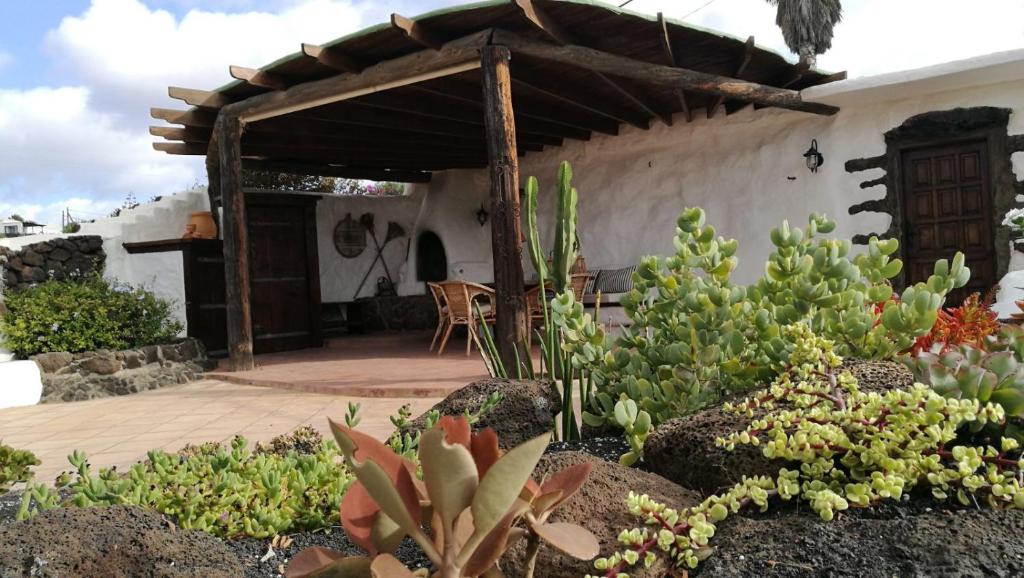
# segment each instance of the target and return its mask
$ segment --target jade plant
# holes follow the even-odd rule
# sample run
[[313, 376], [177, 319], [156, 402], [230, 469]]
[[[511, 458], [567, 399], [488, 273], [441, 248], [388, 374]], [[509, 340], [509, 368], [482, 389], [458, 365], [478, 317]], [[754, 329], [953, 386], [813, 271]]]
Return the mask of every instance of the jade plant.
[[129, 504], [155, 510], [172, 518], [183, 528], [202, 530], [220, 537], [248, 536], [266, 538], [290, 532], [327, 528], [339, 522], [338, 510], [343, 496], [354, 478], [346, 467], [337, 465], [338, 450], [332, 441], [323, 442], [315, 454], [249, 452], [245, 438], [236, 437], [228, 448], [213, 444], [193, 447], [187, 456], [150, 450], [147, 459], [122, 472], [110, 467], [94, 473], [82, 451], [75, 451], [69, 458], [75, 475], [62, 474], [54, 488], [43, 484], [29, 484], [17, 517], [23, 520], [42, 510], [63, 506], [80, 507]]
[[936, 501], [955, 500], [963, 505], [1024, 509], [1024, 462], [1017, 440], [1005, 436], [989, 444], [974, 445], [961, 442], [964, 429], [1006, 422], [1003, 406], [972, 399], [947, 398], [918, 383], [908, 390], [892, 390], [883, 394], [860, 392], [855, 377], [840, 369], [841, 360], [832, 341], [814, 334], [806, 322], [784, 327], [781, 334], [795, 345], [790, 356], [792, 365], [778, 375], [767, 389], [757, 392], [739, 404], [726, 404], [725, 410], [749, 417], [749, 426], [716, 442], [729, 450], [741, 445], [760, 447], [767, 458], [784, 460], [799, 467], [782, 467], [776, 477], [747, 477], [726, 492], [709, 497], [696, 507], [676, 510], [634, 493], [626, 500], [632, 513], [640, 517], [644, 526], [622, 532], [619, 538], [625, 550], [597, 560], [595, 566], [607, 578], [624, 578], [632, 567], [651, 564], [657, 556], [667, 556], [677, 568], [694, 568], [711, 553], [709, 544], [716, 531], [716, 523], [750, 506], [765, 511], [773, 500], [802, 499], [825, 521], [833, 520], [836, 513], [851, 508], [865, 508], [884, 500], [897, 500], [916, 487], [929, 488]]
[[496, 576], [498, 559], [520, 538], [527, 538], [526, 578], [531, 578], [542, 540], [571, 556], [587, 559], [597, 556], [598, 542], [587, 530], [573, 524], [549, 522], [550, 513], [577, 492], [589, 475], [589, 466], [567, 468], [539, 485], [529, 479], [551, 436], [544, 434], [502, 454], [494, 430], [486, 429], [472, 435], [468, 419], [447, 417], [440, 418], [435, 428], [423, 433], [418, 451], [423, 480], [417, 479], [415, 465], [371, 437], [331, 421], [331, 427], [348, 465], [358, 479], [342, 500], [341, 519], [349, 539], [367, 551], [368, 557], [349, 557], [321, 548], [310, 548], [297, 555], [287, 567], [287, 578], [365, 577], [388, 578], [426, 576], [424, 568], [413, 573], [391, 555], [406, 536], [418, 544], [435, 569], [432, 575], [438, 578]]
[[781, 329], [789, 324], [804, 323], [817, 334], [834, 341], [838, 353], [858, 358], [891, 359], [910, 346], [932, 328], [947, 292], [964, 285], [970, 276], [962, 254], [936, 263], [933, 275], [927, 281], [907, 288], [897, 300], [889, 283], [903, 269], [900, 260], [892, 257], [898, 248], [897, 240], [870, 239], [866, 252], [853, 256], [849, 241], [825, 237], [836, 225], [824, 216], [812, 214], [805, 230], [784, 223], [769, 234], [775, 248], [768, 259], [763, 277], [750, 286], [732, 283], [731, 275], [737, 265], [737, 242], [716, 235], [715, 229], [706, 223], [703, 209], [686, 209], [678, 220], [675, 238], [676, 254], [668, 258], [644, 257], [634, 275], [634, 289], [621, 300], [634, 325], [596, 361], [577, 352], [575, 362], [586, 369], [597, 387], [583, 419], [592, 426], [617, 425], [614, 407], [619, 400], [630, 399], [649, 414], [654, 425], [677, 416], [688, 414], [725, 395], [745, 391], [771, 380], [792, 363], [788, 360], [796, 345]]
[[7, 493], [12, 485], [29, 481], [32, 477], [31, 467], [41, 464], [33, 453], [22, 450], [17, 450], [0, 442], [0, 495]]
[[573, 401], [574, 391], [585, 407], [589, 404], [592, 381], [589, 369], [603, 356], [606, 340], [604, 330], [576, 299], [571, 284], [571, 269], [577, 258], [578, 240], [578, 216], [577, 212], [578, 192], [572, 185], [572, 170], [569, 162], [562, 162], [559, 168], [557, 197], [555, 201], [554, 236], [550, 263], [541, 244], [538, 217], [539, 181], [531, 176], [526, 182], [524, 225], [528, 251], [542, 288], [550, 287], [554, 294], [551, 299], [541, 299], [543, 326], [536, 336], [541, 349], [541, 375], [536, 375], [529, 344], [525, 342], [516, 352], [518, 361], [516, 369], [504, 367], [494, 343], [490, 328], [481, 322], [480, 333], [483, 343], [477, 343], [492, 377], [542, 378], [562, 381], [561, 426], [559, 430], [565, 440], [581, 438]]

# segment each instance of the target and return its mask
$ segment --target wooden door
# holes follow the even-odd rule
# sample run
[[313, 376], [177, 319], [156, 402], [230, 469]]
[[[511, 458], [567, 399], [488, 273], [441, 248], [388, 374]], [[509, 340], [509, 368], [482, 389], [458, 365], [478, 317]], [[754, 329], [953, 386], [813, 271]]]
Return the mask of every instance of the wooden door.
[[988, 291], [996, 282], [996, 261], [992, 220], [992, 204], [986, 142], [977, 141], [924, 148], [905, 152], [902, 159], [905, 263], [908, 284], [924, 281], [933, 273], [935, 260], [951, 259], [958, 250], [965, 254], [967, 266], [972, 270], [971, 279], [966, 287], [951, 294], [947, 300], [947, 305], [959, 304], [970, 293]]
[[273, 197], [253, 194], [246, 196], [249, 228], [254, 353], [265, 353], [321, 346], [319, 267], [316, 251], [315, 205], [285, 201], [279, 196]]

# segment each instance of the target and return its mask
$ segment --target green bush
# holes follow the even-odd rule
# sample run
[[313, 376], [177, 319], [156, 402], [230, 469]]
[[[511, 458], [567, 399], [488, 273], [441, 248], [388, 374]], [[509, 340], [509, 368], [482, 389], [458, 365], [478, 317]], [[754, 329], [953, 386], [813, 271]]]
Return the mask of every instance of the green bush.
[[33, 453], [26, 451], [18, 450], [6, 445], [0, 444], [0, 495], [5, 494], [13, 484], [29, 481], [32, 477], [31, 466], [39, 465], [39, 461]]
[[0, 322], [0, 334], [6, 335], [4, 345], [19, 356], [24, 357], [47, 352], [77, 352], [101, 349], [125, 349], [172, 341], [183, 328], [171, 315], [171, 304], [143, 289], [115, 283], [97, 276], [78, 281], [48, 281], [7, 296], [6, 303], [8, 310]]
[[334, 442], [322, 442], [314, 454], [300, 454], [290, 450], [283, 455], [262, 451], [249, 452], [245, 438], [236, 437], [228, 448], [213, 443], [190, 447], [184, 456], [155, 450], [149, 452], [147, 461], [136, 464], [123, 473], [109, 467], [93, 473], [83, 453], [76, 451], [68, 458], [75, 470], [74, 478], [65, 474], [57, 480], [56, 489], [40, 484], [31, 485], [24, 495], [18, 518], [25, 519], [42, 510], [64, 506], [136, 505], [170, 516], [183, 528], [201, 530], [220, 537], [250, 536], [260, 538], [300, 531], [327, 528], [338, 524], [341, 499], [354, 478], [344, 465], [336, 463], [340, 455]]
[[676, 255], [666, 258], [647, 257], [641, 260], [634, 277], [634, 288], [621, 302], [634, 323], [611, 350], [595, 361], [593, 357], [577, 354], [575, 362], [590, 369], [597, 390], [583, 419], [592, 426], [623, 425], [614, 412], [618, 401], [634, 399], [640, 411], [647, 412], [654, 425], [676, 416], [685, 415], [728, 393], [747, 390], [770, 381], [790, 364], [789, 358], [796, 345], [781, 329], [789, 324], [804, 323], [817, 335], [835, 342], [839, 355], [884, 360], [909, 347], [934, 324], [946, 293], [965, 284], [970, 274], [959, 253], [951, 263], [939, 260], [929, 281], [907, 288], [897, 300], [889, 282], [901, 272], [902, 262], [891, 257], [899, 247], [897, 241], [872, 238], [865, 252], [852, 257], [850, 242], [826, 237], [836, 226], [824, 216], [812, 215], [805, 230], [784, 223], [769, 234], [775, 249], [770, 255], [762, 278], [752, 285], [737, 285], [729, 279], [736, 266], [737, 241], [718, 237], [700, 208], [686, 209], [678, 220], [675, 238]]

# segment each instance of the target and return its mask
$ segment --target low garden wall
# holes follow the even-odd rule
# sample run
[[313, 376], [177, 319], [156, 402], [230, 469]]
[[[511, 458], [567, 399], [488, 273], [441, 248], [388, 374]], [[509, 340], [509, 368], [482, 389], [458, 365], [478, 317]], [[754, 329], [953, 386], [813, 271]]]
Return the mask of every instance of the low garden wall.
[[106, 257], [101, 236], [73, 236], [65, 238], [56, 238], [38, 242], [16, 249], [0, 246], [0, 263], [3, 275], [3, 286], [5, 291], [13, 291], [51, 279], [60, 280], [88, 276], [94, 273], [102, 273]]
[[42, 374], [43, 389], [42, 402], [78, 401], [97, 398], [123, 395], [190, 382], [199, 378], [205, 369], [211, 368], [205, 349], [198, 340], [186, 339], [177, 343], [166, 345], [153, 345], [122, 351], [100, 350], [73, 354], [64, 352], [42, 353], [31, 358], [39, 367]]

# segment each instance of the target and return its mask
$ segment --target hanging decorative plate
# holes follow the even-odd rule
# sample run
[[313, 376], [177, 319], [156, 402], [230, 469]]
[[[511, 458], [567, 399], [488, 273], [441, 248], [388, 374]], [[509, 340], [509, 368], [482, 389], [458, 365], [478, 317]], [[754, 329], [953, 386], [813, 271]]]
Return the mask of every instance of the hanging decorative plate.
[[360, 255], [366, 249], [366, 230], [358, 220], [352, 218], [351, 212], [345, 218], [339, 221], [334, 230], [333, 235], [333, 241], [338, 252], [345, 258], [354, 258]]

